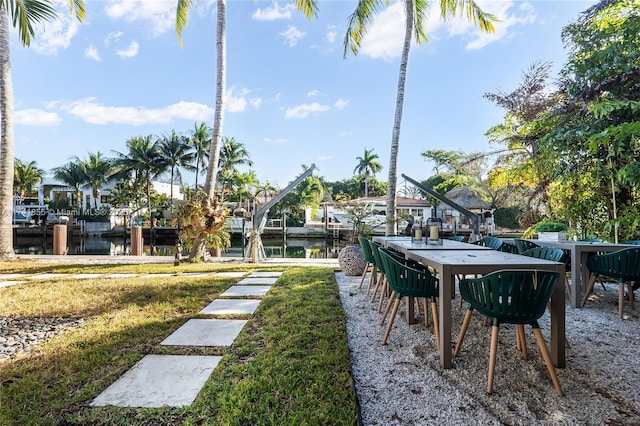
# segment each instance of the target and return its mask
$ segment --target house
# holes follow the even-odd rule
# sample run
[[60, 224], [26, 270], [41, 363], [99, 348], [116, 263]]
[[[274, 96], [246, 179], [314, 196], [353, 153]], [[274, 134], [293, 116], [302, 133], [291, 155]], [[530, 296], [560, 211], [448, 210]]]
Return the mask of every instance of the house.
[[[446, 192], [445, 197], [462, 207], [481, 216], [481, 228], [485, 228], [490, 227], [492, 222], [492, 215], [491, 204], [486, 201], [479, 198], [475, 192], [468, 187], [459, 187]], [[467, 229], [471, 226], [471, 220], [447, 204], [440, 202], [436, 207], [438, 217], [442, 218], [444, 223], [447, 225], [446, 228], [450, 228], [455, 230], [459, 228]]]

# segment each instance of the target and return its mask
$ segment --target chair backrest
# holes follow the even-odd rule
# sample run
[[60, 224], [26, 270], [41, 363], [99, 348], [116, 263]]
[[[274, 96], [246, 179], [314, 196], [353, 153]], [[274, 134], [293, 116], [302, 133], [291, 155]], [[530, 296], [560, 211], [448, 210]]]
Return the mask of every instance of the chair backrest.
[[514, 242], [520, 254], [528, 250], [536, 247], [540, 247], [540, 245], [525, 239], [515, 238], [514, 237]]
[[628, 240], [623, 242], [625, 244], [636, 245], [640, 245], [640, 240]]
[[546, 306], [559, 279], [559, 273], [550, 271], [528, 270], [500, 270], [480, 277], [460, 280], [459, 287], [462, 298], [469, 303], [471, 307], [492, 320], [494, 326], [502, 323], [525, 324], [537, 324], [537, 320], [545, 313]]
[[633, 281], [640, 281], [640, 247], [632, 247], [609, 253], [592, 256], [587, 258], [587, 267], [589, 271], [596, 274], [613, 278], [620, 282]]
[[386, 276], [390, 286], [396, 293], [398, 297], [408, 296], [419, 297], [436, 298], [439, 293], [438, 285], [440, 281], [427, 271], [414, 269], [404, 264], [400, 261], [388, 250], [380, 247], [379, 250], [381, 260], [384, 265]]
[[499, 247], [498, 250], [504, 252], [506, 252], [515, 254], [519, 254], [519, 251], [515, 245], [516, 244], [513, 244], [502, 241], [502, 243]]
[[375, 242], [371, 240], [366, 240], [369, 244], [370, 248], [370, 250], [374, 259], [374, 263], [373, 263], [376, 267], [378, 272], [383, 273], [381, 274], [386, 275], [385, 269], [379, 254], [379, 249], [381, 246], [380, 244]]
[[358, 235], [358, 239], [363, 252], [365, 258], [369, 264], [375, 265], [375, 259], [372, 252], [371, 247], [367, 238]]
[[461, 242], [463, 242], [465, 238], [463, 235], [455, 235], [448, 238], [450, 240]]
[[542, 259], [557, 262], [563, 262], [563, 258], [564, 254], [563, 250], [559, 248], [547, 247], [536, 247], [521, 253], [522, 255]]
[[503, 243], [501, 239], [494, 237], [490, 236], [487, 236], [483, 237], [482, 241], [484, 241], [484, 245], [493, 249], [494, 250], [498, 250]]

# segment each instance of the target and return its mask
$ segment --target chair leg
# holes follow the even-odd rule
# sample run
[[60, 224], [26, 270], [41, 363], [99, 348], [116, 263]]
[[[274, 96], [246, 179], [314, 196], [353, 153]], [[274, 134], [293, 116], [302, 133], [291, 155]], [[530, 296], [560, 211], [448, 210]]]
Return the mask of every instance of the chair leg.
[[516, 336], [520, 343], [519, 342], [520, 349], [522, 353], [522, 357], [524, 360], [528, 360], [528, 355], [526, 342], [526, 338], [525, 334], [524, 325], [520, 324], [516, 324]]
[[[436, 345], [438, 352], [440, 348], [440, 341], [439, 336], [440, 338], [439, 329], [439, 322], [437, 308], [437, 304], [435, 300], [432, 300], [431, 304], [432, 310], [433, 319], [434, 327], [434, 332], [436, 340]], [[426, 311], [425, 314], [426, 316]]]
[[633, 284], [633, 282], [629, 281], [627, 284], [628, 297], [630, 304], [631, 309], [634, 310], [635, 310], [634, 303]]
[[491, 345], [490, 349], [489, 364], [488, 376], [487, 387], [487, 393], [491, 395], [493, 388], [493, 384], [497, 354], [497, 349], [499, 329], [499, 325], [493, 325], [492, 328]]
[[375, 299], [375, 297], [379, 288], [381, 284], [386, 278], [384, 274], [380, 274], [380, 276], [379, 276], [373, 291], [373, 293], [371, 297], [370, 302], [373, 302]]
[[620, 282], [619, 285], [619, 315], [620, 319], [623, 319], [623, 314], [624, 296], [624, 287], [625, 287], [624, 283]]
[[539, 328], [534, 328], [533, 330], [541, 352], [544, 360], [547, 367], [556, 391], [559, 396], [563, 396], [563, 392], [556, 374], [555, 368], [552, 363], [544, 338]]
[[472, 310], [468, 309], [465, 314], [461, 328], [458, 337], [456, 345], [454, 351], [453, 355], [454, 357], [458, 355], [462, 345], [463, 340], [469, 324], [472, 314]]
[[427, 299], [428, 298], [422, 298], [423, 302], [424, 318], [425, 327], [429, 327], [428, 307]]
[[582, 302], [581, 307], [584, 307], [588, 298], [593, 290], [594, 285], [597, 280], [597, 276], [595, 274], [591, 274], [591, 276], [584, 295]]
[[369, 270], [370, 265], [371, 264], [367, 263], [366, 267], [365, 267], [361, 276], [361, 279], [359, 284], [359, 288], [361, 288], [364, 282], [364, 280]]
[[382, 345], [386, 345], [387, 344], [387, 340], [391, 330], [398, 308], [400, 304], [400, 298], [396, 298], [388, 325], [383, 338]]
[[388, 293], [389, 288], [388, 284], [388, 280], [384, 280], [377, 309], [380, 314], [382, 311], [382, 306], [385, 299], [388, 299], [390, 295]]
[[374, 265], [373, 265], [370, 277], [367, 288], [367, 296], [373, 286], [374, 282], [378, 281], [377, 280], [377, 267]]
[[382, 317], [380, 323], [380, 325], [383, 325], [387, 315], [389, 311], [390, 310], [396, 295], [395, 291], [393, 291], [387, 303]]

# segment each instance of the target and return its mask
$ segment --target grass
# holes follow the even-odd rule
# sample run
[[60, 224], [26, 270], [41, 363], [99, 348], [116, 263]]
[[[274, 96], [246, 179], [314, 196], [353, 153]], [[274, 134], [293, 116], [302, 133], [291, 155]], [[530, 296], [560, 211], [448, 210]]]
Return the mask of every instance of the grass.
[[[163, 347], [160, 342], [190, 318], [201, 317], [198, 312], [238, 279], [228, 278], [189, 278], [176, 276], [159, 279], [141, 278], [99, 278], [82, 280], [54, 279], [0, 289], [0, 311], [6, 316], [26, 317], [41, 316], [83, 318], [84, 324], [33, 348], [29, 352], [0, 363], [0, 425], [114, 425], [271, 425], [352, 425], [357, 423], [357, 411], [346, 337], [345, 321], [332, 268], [286, 267], [285, 272], [262, 302], [231, 348]], [[192, 405], [180, 408], [143, 409], [88, 406], [91, 401], [146, 354], [223, 355], [222, 360]], [[0, 273], [113, 272], [161, 273], [239, 270], [238, 265], [105, 265], [85, 266], [26, 264], [10, 263], [0, 264]]]

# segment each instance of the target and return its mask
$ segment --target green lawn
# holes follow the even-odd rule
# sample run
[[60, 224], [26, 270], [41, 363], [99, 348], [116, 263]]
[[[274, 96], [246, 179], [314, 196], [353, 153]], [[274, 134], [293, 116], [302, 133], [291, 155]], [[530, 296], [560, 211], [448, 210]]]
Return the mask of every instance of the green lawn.
[[[189, 319], [198, 317], [198, 312], [238, 279], [208, 277], [128, 278], [101, 278], [85, 280], [55, 279], [0, 289], [0, 312], [6, 316], [48, 316], [85, 318], [84, 324], [35, 347], [28, 353], [0, 363], [0, 425], [115, 425], [270, 425], [352, 425], [357, 423], [357, 411], [346, 337], [345, 321], [332, 268], [294, 267], [293, 268], [204, 264], [174, 265], [47, 265], [32, 263], [7, 262], [0, 265], [0, 273], [117, 272], [159, 273], [234, 270], [285, 270], [284, 274], [264, 299], [231, 348], [173, 347], [160, 346], [160, 342]], [[95, 408], [88, 404], [146, 354], [224, 355], [222, 360], [192, 405], [182, 408], [139, 409], [111, 407]]]

